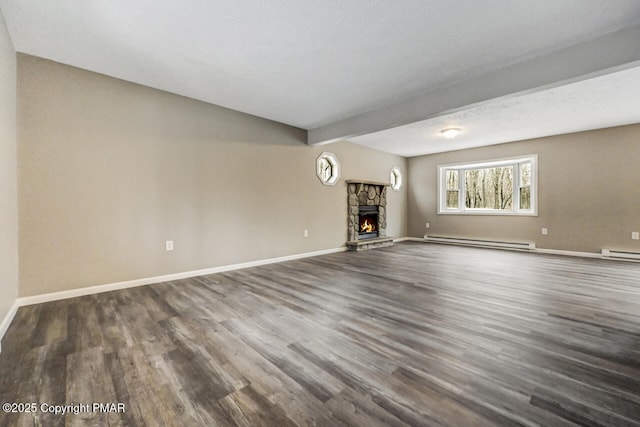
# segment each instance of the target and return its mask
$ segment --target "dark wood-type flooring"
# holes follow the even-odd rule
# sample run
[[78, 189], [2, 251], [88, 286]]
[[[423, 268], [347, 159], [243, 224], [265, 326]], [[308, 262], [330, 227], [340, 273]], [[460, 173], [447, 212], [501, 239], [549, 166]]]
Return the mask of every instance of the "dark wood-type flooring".
[[24, 307], [20, 308], [3, 341], [0, 359], [0, 402], [44, 402], [52, 404], [124, 402], [126, 413], [37, 414], [0, 414], [0, 426], [28, 425], [275, 426], [405, 426], [521, 426], [640, 426], [640, 264], [416, 243], [404, 243], [374, 251], [341, 253]]

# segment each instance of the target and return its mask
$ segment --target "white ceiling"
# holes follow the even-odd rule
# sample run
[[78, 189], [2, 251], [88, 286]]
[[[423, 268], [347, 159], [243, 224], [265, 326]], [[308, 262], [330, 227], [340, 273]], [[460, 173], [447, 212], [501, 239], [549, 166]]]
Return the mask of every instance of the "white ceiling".
[[[16, 50], [310, 130], [327, 128], [358, 115], [393, 105], [415, 96], [477, 78], [497, 70], [593, 40], [640, 23], [640, 1], [636, 0], [377, 0], [192, 0], [185, 2], [162, 0], [0, 0], [0, 5]], [[416, 155], [451, 148], [447, 146], [431, 147], [429, 138], [440, 125], [455, 120], [465, 131], [460, 144], [492, 143], [584, 129], [585, 124], [621, 125], [591, 111], [594, 99], [586, 90], [605, 97], [612, 80], [604, 80], [575, 89], [558, 87], [544, 93], [536, 93], [474, 105], [450, 115], [431, 114], [432, 120], [414, 125], [368, 135], [364, 130], [352, 141], [403, 155]], [[561, 97], [565, 110], [591, 113], [576, 121], [573, 113], [561, 121], [548, 113], [549, 101], [555, 106]], [[489, 126], [523, 119], [516, 112], [539, 118], [527, 122], [527, 126], [508, 126], [502, 134]], [[630, 84], [637, 99], [638, 78], [623, 76], [624, 84]], [[623, 123], [640, 122], [640, 115], [626, 114]], [[615, 102], [635, 107], [630, 96]], [[420, 146], [415, 137], [427, 134], [427, 141]], [[609, 108], [602, 108], [602, 115], [613, 114]]]
[[[613, 73], [529, 94], [498, 99], [452, 113], [394, 128], [350, 138], [352, 142], [406, 157], [470, 148], [561, 134], [636, 123], [640, 123], [640, 66], [627, 70]], [[461, 128], [461, 133], [454, 139], [445, 139], [440, 131], [451, 127]]]

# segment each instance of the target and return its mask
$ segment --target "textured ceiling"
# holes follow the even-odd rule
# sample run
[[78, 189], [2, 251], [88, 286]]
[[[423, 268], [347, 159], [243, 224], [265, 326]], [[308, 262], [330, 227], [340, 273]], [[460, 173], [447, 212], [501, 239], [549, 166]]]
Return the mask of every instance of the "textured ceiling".
[[[348, 139], [352, 142], [406, 157], [456, 150], [574, 132], [603, 128], [640, 122], [640, 67], [626, 70], [529, 94], [505, 98], [415, 123]], [[454, 139], [445, 139], [440, 130], [456, 126], [463, 131]]]
[[[17, 51], [45, 58], [307, 129], [313, 129], [396, 103], [415, 95], [480, 76], [516, 63], [543, 55], [640, 23], [640, 2], [636, 0], [547, 0], [527, 1], [501, 0], [348, 0], [273, 0], [251, 1], [225, 0], [193, 0], [186, 2], [162, 0], [55, 0], [0, 0], [0, 6]], [[377, 142], [379, 148], [388, 151], [389, 147]]]

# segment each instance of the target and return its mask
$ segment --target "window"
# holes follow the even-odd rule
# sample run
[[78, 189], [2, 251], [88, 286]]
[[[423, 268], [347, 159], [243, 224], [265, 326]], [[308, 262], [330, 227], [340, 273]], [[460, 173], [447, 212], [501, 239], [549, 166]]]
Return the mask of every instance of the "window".
[[340, 175], [340, 165], [334, 153], [324, 152], [317, 158], [317, 162], [316, 169], [317, 175], [321, 182], [325, 185], [335, 185]]
[[398, 167], [394, 167], [391, 169], [390, 176], [390, 184], [392, 189], [396, 191], [399, 191], [402, 185], [402, 175], [400, 170]]
[[439, 186], [438, 213], [443, 214], [474, 214], [497, 215], [537, 215], [536, 193], [537, 155], [533, 155], [525, 157], [455, 165], [438, 166]]

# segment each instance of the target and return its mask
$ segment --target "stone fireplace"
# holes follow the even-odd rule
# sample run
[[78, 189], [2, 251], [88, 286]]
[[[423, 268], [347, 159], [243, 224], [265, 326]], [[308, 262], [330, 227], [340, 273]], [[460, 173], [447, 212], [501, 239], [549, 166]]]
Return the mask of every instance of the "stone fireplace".
[[347, 180], [348, 192], [348, 236], [347, 247], [351, 250], [359, 251], [378, 247], [391, 246], [394, 238], [386, 235], [387, 205], [387, 184], [383, 183]]

